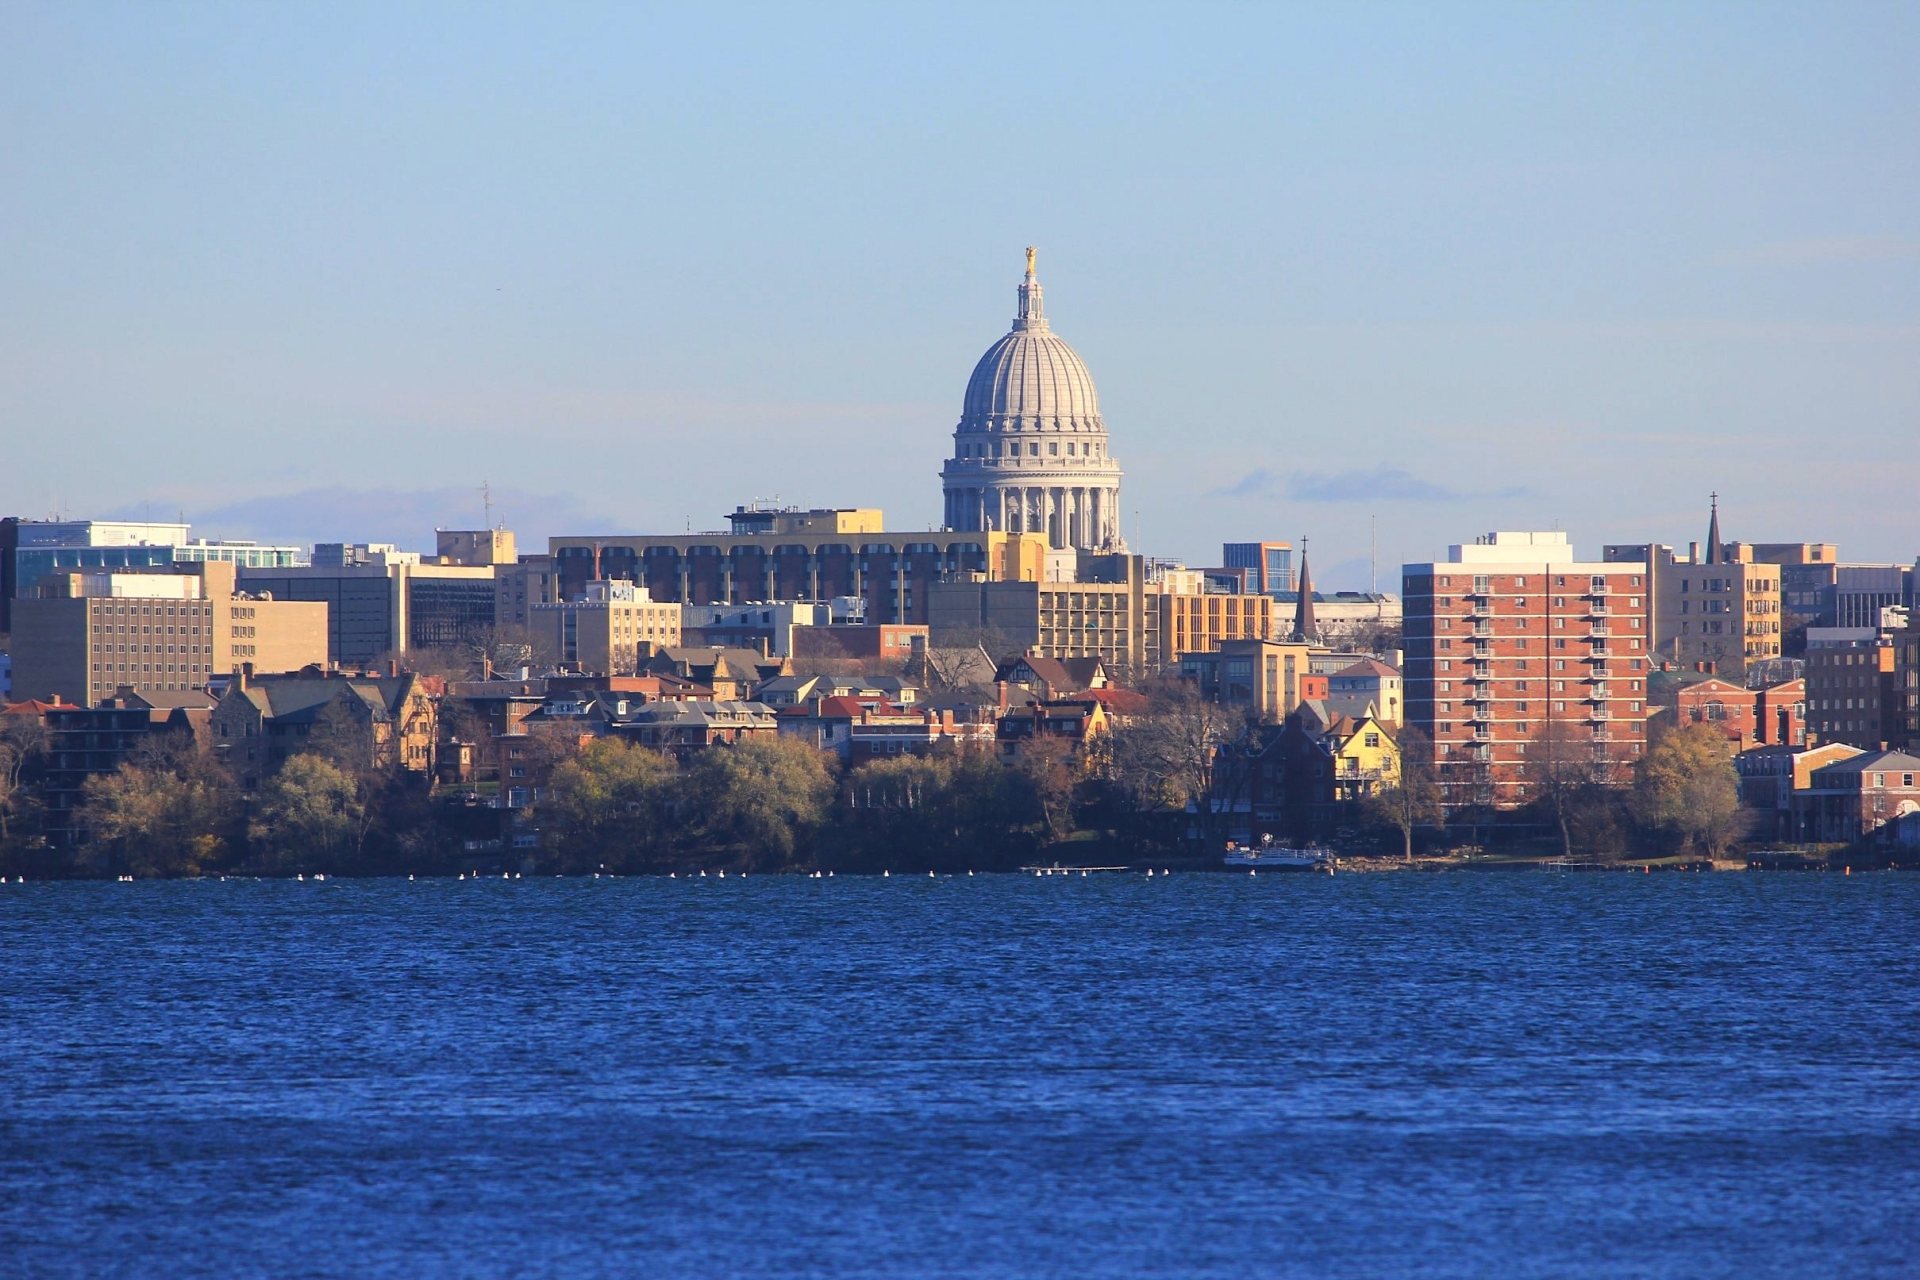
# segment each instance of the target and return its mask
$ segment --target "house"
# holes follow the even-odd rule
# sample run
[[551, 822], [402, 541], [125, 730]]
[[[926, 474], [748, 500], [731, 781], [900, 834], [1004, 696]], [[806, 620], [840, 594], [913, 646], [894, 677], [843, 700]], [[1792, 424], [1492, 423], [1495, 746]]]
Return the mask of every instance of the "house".
[[253, 790], [293, 754], [326, 751], [353, 768], [395, 768], [423, 779], [431, 777], [438, 737], [438, 681], [390, 667], [387, 675], [356, 674], [310, 668], [286, 675], [255, 675], [242, 669], [209, 716], [212, 746], [246, 790]]
[[777, 708], [807, 704], [820, 698], [852, 698], [868, 702], [885, 702], [898, 707], [911, 707], [919, 703], [921, 691], [908, 681], [896, 676], [853, 675], [781, 675], [762, 682], [754, 692], [755, 700]]
[[994, 683], [1023, 690], [1039, 701], [1052, 701], [1108, 687], [1110, 683], [1104, 662], [1097, 656], [1073, 658], [1049, 658], [1030, 653], [1002, 663], [995, 671]]
[[1863, 749], [1842, 743], [1808, 747], [1778, 743], [1750, 748], [1735, 755], [1733, 761], [1739, 780], [1741, 806], [1764, 813], [1768, 819], [1768, 837], [1789, 840], [1796, 836], [1792, 817], [1794, 793], [1809, 788], [1813, 771], [1864, 753]]
[[1356, 802], [1398, 784], [1400, 762], [1394, 727], [1367, 707], [1359, 717], [1329, 712], [1323, 702], [1305, 703], [1280, 725], [1263, 726], [1255, 739], [1241, 746], [1222, 748], [1214, 768], [1214, 803], [1216, 812], [1231, 814], [1227, 838], [1255, 841], [1269, 835], [1295, 840], [1319, 838], [1338, 827]]
[[607, 718], [607, 731], [634, 744], [665, 752], [683, 761], [714, 745], [731, 745], [749, 737], [771, 737], [779, 733], [775, 710], [763, 703], [718, 699], [629, 704], [625, 710], [615, 709]]
[[1850, 843], [1869, 838], [1884, 841], [1920, 842], [1920, 757], [1900, 751], [1868, 751], [1812, 771], [1807, 786], [1794, 792], [1792, 803], [1793, 828], [1798, 838], [1826, 843]]
[[1062, 741], [1083, 758], [1086, 746], [1110, 729], [1107, 712], [1099, 700], [1090, 696], [1049, 701], [1037, 701], [1010, 710], [998, 720], [996, 739], [1003, 753], [1009, 756], [1017, 754], [1025, 745], [1040, 740]]
[[1396, 726], [1377, 714], [1370, 703], [1359, 716], [1341, 716], [1322, 738], [1334, 763], [1332, 800], [1336, 803], [1354, 802], [1397, 786], [1400, 774], [1400, 762], [1395, 736]]
[[817, 698], [807, 704], [783, 707], [778, 712], [778, 732], [835, 754], [852, 768], [871, 759], [902, 754], [927, 754], [944, 741], [963, 746], [984, 746], [994, 742], [994, 725], [974, 721], [947, 710], [896, 707], [880, 700], [839, 696]]
[[749, 649], [717, 647], [670, 646], [660, 649], [643, 664], [639, 675], [671, 675], [712, 688], [716, 700], [738, 701], [751, 697], [756, 686], [781, 674], [785, 669], [785, 659], [771, 658]]
[[1743, 746], [1780, 743], [1796, 745], [1805, 741], [1805, 681], [1797, 679], [1756, 690], [1720, 678], [1709, 678], [1684, 685], [1675, 692], [1675, 719], [1679, 724], [1704, 723], [1715, 725], [1731, 740]]

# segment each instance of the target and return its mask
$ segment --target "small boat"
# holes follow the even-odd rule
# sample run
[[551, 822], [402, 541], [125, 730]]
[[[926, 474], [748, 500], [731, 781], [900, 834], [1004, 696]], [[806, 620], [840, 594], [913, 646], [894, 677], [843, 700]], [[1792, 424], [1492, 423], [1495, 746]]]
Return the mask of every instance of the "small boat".
[[1331, 849], [1321, 846], [1309, 846], [1298, 848], [1274, 845], [1256, 847], [1240, 846], [1229, 841], [1224, 858], [1225, 865], [1232, 868], [1265, 869], [1277, 871], [1309, 871], [1320, 870], [1330, 865], [1335, 856]]

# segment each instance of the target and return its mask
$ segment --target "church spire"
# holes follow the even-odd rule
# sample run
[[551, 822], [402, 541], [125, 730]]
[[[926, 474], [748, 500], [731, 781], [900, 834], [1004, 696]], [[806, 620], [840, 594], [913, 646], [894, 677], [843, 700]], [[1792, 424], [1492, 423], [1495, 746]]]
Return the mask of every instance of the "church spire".
[[1291, 638], [1296, 641], [1311, 641], [1317, 636], [1317, 625], [1313, 604], [1313, 591], [1307, 559], [1306, 540], [1303, 536], [1299, 577], [1297, 585], [1298, 591]]
[[1705, 563], [1710, 564], [1724, 563], [1725, 553], [1721, 538], [1717, 508], [1717, 492], [1710, 494], [1711, 510], [1710, 521], [1705, 550]]
[[1019, 310], [1014, 326], [1014, 330], [1044, 330], [1048, 328], [1044, 313], [1042, 288], [1037, 279], [1035, 263], [1038, 249], [1030, 245], [1026, 250], [1026, 274], [1019, 288]]

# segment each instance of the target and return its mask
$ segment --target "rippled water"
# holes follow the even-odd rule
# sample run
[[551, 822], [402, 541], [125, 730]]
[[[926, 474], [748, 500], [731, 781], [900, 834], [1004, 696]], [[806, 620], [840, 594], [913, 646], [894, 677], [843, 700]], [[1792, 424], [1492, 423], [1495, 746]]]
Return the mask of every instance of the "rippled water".
[[108, 1276], [1727, 1276], [1913, 1276], [1920, 1262], [1920, 877], [1560, 875], [918, 879], [46, 884], [0, 888], [0, 1274]]

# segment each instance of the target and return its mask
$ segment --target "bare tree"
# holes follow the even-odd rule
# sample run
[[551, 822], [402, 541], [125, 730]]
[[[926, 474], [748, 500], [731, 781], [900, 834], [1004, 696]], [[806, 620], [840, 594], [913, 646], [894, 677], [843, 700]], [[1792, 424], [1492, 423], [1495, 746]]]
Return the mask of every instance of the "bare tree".
[[1247, 772], [1247, 749], [1258, 735], [1257, 720], [1204, 698], [1189, 682], [1175, 678], [1160, 678], [1148, 684], [1149, 711], [1110, 733], [1102, 768], [1138, 811], [1187, 810], [1193, 813], [1204, 842], [1224, 841], [1224, 828]]
[[1400, 833], [1403, 857], [1411, 863], [1414, 831], [1418, 828], [1439, 823], [1444, 815], [1431, 740], [1417, 728], [1403, 725], [1395, 736], [1399, 762], [1399, 775], [1395, 785], [1368, 797], [1366, 804], [1369, 815]]
[[1570, 857], [1573, 850], [1573, 815], [1603, 780], [1603, 765], [1596, 753], [1593, 737], [1580, 723], [1562, 718], [1549, 718], [1528, 743], [1522, 773], [1534, 801], [1548, 814], [1559, 832], [1562, 857]]
[[24, 777], [29, 764], [46, 749], [47, 737], [44, 723], [38, 715], [20, 714], [0, 717], [0, 842], [4, 842], [10, 834], [10, 822], [21, 799]]

